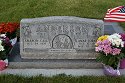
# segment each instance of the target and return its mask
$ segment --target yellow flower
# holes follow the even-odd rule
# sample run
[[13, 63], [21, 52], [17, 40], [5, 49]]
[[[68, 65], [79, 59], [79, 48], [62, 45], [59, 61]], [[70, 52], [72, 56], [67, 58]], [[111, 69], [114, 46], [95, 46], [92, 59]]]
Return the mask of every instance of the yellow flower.
[[98, 46], [97, 42], [96, 44], [95, 42], [95, 46]]
[[99, 37], [97, 41], [103, 41], [107, 39], [108, 37], [108, 35], [104, 35], [104, 36]]

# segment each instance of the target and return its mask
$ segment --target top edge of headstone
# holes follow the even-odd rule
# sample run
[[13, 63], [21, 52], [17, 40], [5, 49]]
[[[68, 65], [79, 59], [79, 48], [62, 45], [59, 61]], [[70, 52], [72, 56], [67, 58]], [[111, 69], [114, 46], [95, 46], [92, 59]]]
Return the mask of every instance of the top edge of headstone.
[[46, 17], [32, 18], [25, 18], [21, 20], [21, 23], [35, 23], [39, 22], [37, 23], [42, 22], [49, 22], [47, 21], [53, 22], [51, 21], [56, 22], [60, 22], [58, 21], [64, 22], [68, 22], [66, 21], [71, 22], [69, 21], [73, 22], [71, 21], [78, 22], [76, 21], [81, 22], [88, 22], [86, 21], [90, 22], [95, 23], [93, 22], [103, 23], [103, 21], [101, 20], [96, 19], [84, 18], [72, 16], [48, 16], [50, 17]]

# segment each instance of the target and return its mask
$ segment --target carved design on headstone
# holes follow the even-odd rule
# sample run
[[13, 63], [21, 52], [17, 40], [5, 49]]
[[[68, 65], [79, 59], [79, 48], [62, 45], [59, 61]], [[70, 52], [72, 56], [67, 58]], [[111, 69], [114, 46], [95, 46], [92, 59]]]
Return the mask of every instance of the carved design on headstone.
[[73, 44], [72, 40], [68, 35], [64, 34], [60, 34], [56, 36], [55, 36], [52, 41], [52, 48], [55, 49], [73, 49]]
[[31, 36], [31, 32], [32, 34], [31, 28], [28, 26], [23, 27], [24, 31], [23, 29], [24, 33], [24, 37], [27, 38], [25, 37], [30, 38]]
[[92, 35], [96, 37], [98, 36], [98, 37], [102, 34], [100, 33], [101, 31], [101, 27], [99, 25], [95, 25], [95, 29], [93, 31]]

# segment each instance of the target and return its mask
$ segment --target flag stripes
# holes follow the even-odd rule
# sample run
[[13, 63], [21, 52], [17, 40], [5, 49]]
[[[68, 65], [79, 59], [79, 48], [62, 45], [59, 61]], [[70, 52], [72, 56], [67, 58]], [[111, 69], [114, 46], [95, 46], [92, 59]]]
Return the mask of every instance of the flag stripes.
[[118, 6], [120, 7], [116, 7], [112, 9], [108, 9], [108, 10], [104, 18], [104, 21], [115, 22], [125, 22], [125, 6]]

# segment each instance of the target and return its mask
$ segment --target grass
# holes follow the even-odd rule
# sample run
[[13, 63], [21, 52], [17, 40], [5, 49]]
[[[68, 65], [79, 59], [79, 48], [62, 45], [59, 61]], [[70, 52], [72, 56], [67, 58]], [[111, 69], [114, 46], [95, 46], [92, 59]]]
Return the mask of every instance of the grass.
[[120, 23], [120, 24], [123, 28], [125, 32], [125, 22]]
[[[124, 5], [125, 1], [125, 0], [108, 0], [0, 0], [0, 22], [9, 22], [14, 21], [20, 22], [21, 19], [26, 18], [34, 18], [38, 17], [53, 16], [76, 16], [80, 17], [89, 18], [103, 19], [108, 8], [113, 8], [120, 5]], [[125, 27], [125, 24], [121, 23], [122, 26]]]
[[16, 21], [20, 21], [23, 18], [33, 18], [37, 17], [54, 16], [75, 16], [88, 18], [92, 18], [103, 19], [104, 16], [107, 10], [107, 9], [115, 7], [120, 5], [124, 5], [125, 1], [125, 0], [115, 0], [117, 1], [111, 0], [79, 0], [0, 0], [0, 22]]
[[75, 77], [70, 75], [68, 76], [64, 74], [61, 74], [56, 76], [50, 77], [41, 76], [29, 77], [24, 77], [16, 75], [0, 75], [0, 83], [125, 83], [125, 77], [116, 77], [102, 76], [83, 76]]

